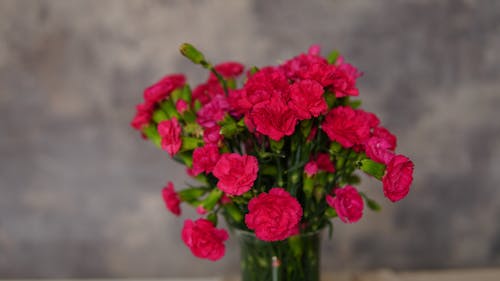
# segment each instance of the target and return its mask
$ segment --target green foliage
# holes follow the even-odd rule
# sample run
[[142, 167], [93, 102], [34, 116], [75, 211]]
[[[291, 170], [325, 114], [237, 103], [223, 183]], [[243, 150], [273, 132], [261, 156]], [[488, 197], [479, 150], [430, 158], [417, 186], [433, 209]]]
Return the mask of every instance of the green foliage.
[[336, 61], [340, 55], [340, 54], [338, 50], [335, 50], [331, 51], [327, 57], [327, 60], [329, 64], [335, 64]]
[[385, 165], [376, 162], [370, 159], [364, 159], [360, 161], [359, 160], [360, 169], [364, 171], [366, 173], [378, 179], [379, 180], [381, 180], [385, 172]]

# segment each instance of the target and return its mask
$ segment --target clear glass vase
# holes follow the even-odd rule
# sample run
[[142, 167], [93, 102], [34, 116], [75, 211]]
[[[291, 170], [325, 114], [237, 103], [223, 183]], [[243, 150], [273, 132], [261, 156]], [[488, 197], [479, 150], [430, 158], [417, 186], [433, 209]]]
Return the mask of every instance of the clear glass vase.
[[234, 232], [239, 242], [241, 253], [241, 281], [319, 281], [320, 275], [320, 253], [321, 231], [299, 234], [282, 241], [274, 242], [266, 242], [256, 238], [255, 234], [251, 232], [235, 229]]

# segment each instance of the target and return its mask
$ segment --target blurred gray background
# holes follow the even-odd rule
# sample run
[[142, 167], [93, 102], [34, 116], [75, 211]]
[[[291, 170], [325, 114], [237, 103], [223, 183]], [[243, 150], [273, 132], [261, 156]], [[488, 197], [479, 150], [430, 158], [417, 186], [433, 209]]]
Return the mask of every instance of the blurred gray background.
[[[381, 184], [367, 179], [360, 188], [382, 201], [383, 212], [375, 214], [368, 211], [359, 223], [347, 225], [337, 221], [333, 240], [325, 240], [323, 251], [323, 271], [363, 270], [377, 268], [408, 269], [500, 266], [500, 1], [421, 0], [405, 1], [334, 0], [296, 1], [236, 0], [208, 1], [150, 1], [68, 0], [32, 1], [0, 0], [0, 277], [140, 277], [213, 276], [238, 272], [238, 250], [234, 240], [230, 240], [226, 257], [215, 263], [194, 258], [180, 240], [181, 221], [166, 212], [159, 193], [169, 179], [179, 187], [185, 182], [184, 169], [169, 159], [168, 155], [143, 140], [128, 125], [144, 88], [167, 73], [186, 72], [192, 84], [200, 83], [207, 74], [179, 55], [178, 46], [183, 42], [193, 42], [213, 61], [238, 60], [248, 65], [276, 64], [306, 49], [313, 43], [322, 44], [324, 54], [335, 47], [365, 74], [358, 82], [365, 108], [380, 115], [383, 124], [399, 136], [399, 153], [410, 155], [416, 166], [414, 185], [408, 198], [394, 205], [382, 197]], [[193, 218], [195, 213], [184, 208], [183, 218]]]

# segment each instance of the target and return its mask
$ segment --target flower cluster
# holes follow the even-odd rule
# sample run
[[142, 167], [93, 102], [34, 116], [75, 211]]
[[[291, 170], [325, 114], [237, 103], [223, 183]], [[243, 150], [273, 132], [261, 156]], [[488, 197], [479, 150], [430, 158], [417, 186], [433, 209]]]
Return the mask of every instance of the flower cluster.
[[167, 76], [144, 90], [144, 102], [138, 105], [131, 126], [175, 159], [187, 167], [187, 173], [199, 181], [201, 185], [176, 191], [171, 181], [163, 190], [163, 196], [167, 209], [177, 216], [181, 215], [181, 202], [194, 206], [201, 217], [195, 221], [187, 220], [182, 231], [182, 239], [195, 256], [212, 260], [220, 259], [225, 253], [224, 241], [229, 237], [226, 230], [216, 228], [218, 214], [223, 215], [230, 227], [253, 232], [262, 241], [279, 241], [300, 233], [315, 231], [331, 224], [331, 219], [337, 217], [344, 223], [354, 223], [362, 218], [365, 204], [371, 209], [379, 210], [378, 204], [354, 186], [360, 181], [358, 169], [381, 181], [385, 197], [394, 202], [401, 200], [408, 194], [412, 182], [413, 164], [410, 159], [395, 152], [397, 141], [395, 136], [383, 126], [375, 114], [360, 109], [359, 91], [355, 82], [363, 74], [336, 52], [322, 58], [319, 46], [312, 46], [307, 53], [301, 54], [279, 65], [247, 69], [238, 62], [227, 62], [214, 66], [206, 60], [203, 54], [189, 44], [181, 46], [181, 53], [193, 62], [211, 71], [208, 79], [193, 89], [187, 84], [184, 76], [180, 74]]

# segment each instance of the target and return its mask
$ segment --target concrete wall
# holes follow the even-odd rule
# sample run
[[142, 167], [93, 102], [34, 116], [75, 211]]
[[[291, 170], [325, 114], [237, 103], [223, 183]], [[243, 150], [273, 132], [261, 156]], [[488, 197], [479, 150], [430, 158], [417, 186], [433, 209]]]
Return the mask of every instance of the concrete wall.
[[[500, 1], [424, 1], [333, 1], [294, 1], [236, 0], [206, 1], [157, 1], [67, 0], [33, 1], [0, 0], [0, 277], [116, 277], [209, 276], [238, 271], [238, 252], [234, 241], [230, 241], [226, 258], [217, 263], [195, 259], [182, 244], [179, 235], [182, 222], [166, 212], [160, 197], [160, 189], [170, 179], [180, 186], [186, 179], [183, 168], [170, 160], [168, 156], [142, 140], [128, 125], [143, 88], [167, 73], [186, 72], [193, 83], [200, 82], [206, 74], [182, 58], [177, 49], [181, 42], [192, 42], [214, 61], [233, 59], [251, 65], [276, 63], [307, 49], [311, 43], [320, 43], [326, 51], [335, 47], [366, 74], [358, 83], [365, 108], [380, 115], [383, 123], [399, 136], [399, 152], [411, 156], [416, 166], [414, 186], [408, 198], [395, 205], [381, 198], [381, 184], [367, 180], [361, 189], [383, 200], [383, 213], [369, 213], [357, 224], [347, 226], [337, 221], [333, 240], [324, 242], [323, 270], [358, 270], [382, 267], [399, 269], [500, 266]], [[185, 210], [183, 218], [193, 217], [193, 213]]]

